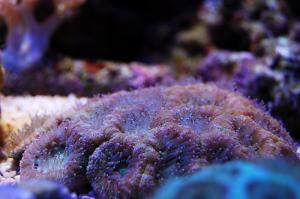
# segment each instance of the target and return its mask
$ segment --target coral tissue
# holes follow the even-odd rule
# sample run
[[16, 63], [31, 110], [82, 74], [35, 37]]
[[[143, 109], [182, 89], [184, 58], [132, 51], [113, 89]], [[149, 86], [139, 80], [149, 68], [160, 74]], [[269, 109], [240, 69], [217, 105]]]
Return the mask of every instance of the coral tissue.
[[288, 133], [277, 120], [273, 119], [270, 115], [259, 108], [251, 101], [236, 93], [230, 92], [209, 84], [193, 84], [189, 85], [177, 85], [169, 87], [156, 87], [127, 92], [123, 91], [114, 94], [92, 99], [84, 106], [63, 119], [60, 123], [53, 124], [49, 129], [41, 132], [36, 132], [36, 137], [26, 149], [20, 164], [21, 181], [32, 179], [48, 179], [57, 181], [76, 191], [90, 183], [99, 198], [142, 198], [153, 192], [156, 187], [170, 177], [188, 175], [212, 163], [218, 163], [236, 159], [245, 159], [259, 157], [274, 157], [283, 156], [296, 158], [296, 148]]

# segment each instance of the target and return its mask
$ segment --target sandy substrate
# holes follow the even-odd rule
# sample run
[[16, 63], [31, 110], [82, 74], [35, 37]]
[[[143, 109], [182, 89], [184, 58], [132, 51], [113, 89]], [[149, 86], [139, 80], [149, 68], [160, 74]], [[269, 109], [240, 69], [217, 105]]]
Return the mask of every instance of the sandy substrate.
[[0, 97], [1, 109], [2, 113], [1, 114], [1, 125], [5, 132], [10, 132], [19, 130], [26, 124], [31, 124], [31, 119], [35, 117], [49, 115], [49, 116], [53, 115], [60, 114], [70, 109], [76, 105], [85, 104], [87, 100], [86, 98], [77, 98], [73, 95], [71, 95], [67, 97], [54, 96], [56, 97], [46, 96], [34, 96], [36, 97], [28, 96], [21, 96], [13, 97], [7, 96], [9, 97], [2, 96]]

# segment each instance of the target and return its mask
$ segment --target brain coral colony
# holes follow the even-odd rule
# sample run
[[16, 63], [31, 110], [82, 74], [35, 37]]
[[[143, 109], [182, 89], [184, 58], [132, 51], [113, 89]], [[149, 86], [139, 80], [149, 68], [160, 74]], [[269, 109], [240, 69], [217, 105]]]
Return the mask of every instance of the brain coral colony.
[[250, 163], [239, 161], [235, 161], [221, 165], [215, 165], [203, 171], [198, 172], [189, 177], [175, 179], [170, 181], [157, 192], [154, 198], [157, 199], [177, 199], [181, 198], [190, 199], [198, 198], [205, 199], [230, 199], [234, 198], [243, 199], [264, 199], [268, 198], [285, 199], [299, 199], [300, 195], [298, 190], [300, 173], [299, 164], [288, 164], [275, 160], [270, 163], [266, 164], [262, 162], [258, 164]]
[[213, 85], [198, 84], [178, 85], [167, 87], [157, 87], [128, 92], [121, 92], [99, 98], [91, 99], [89, 103], [47, 130], [39, 133], [36, 138], [26, 149], [20, 164], [21, 181], [32, 179], [44, 179], [58, 181], [74, 191], [78, 191], [82, 189], [89, 183], [100, 198], [141, 198], [153, 192], [155, 188], [167, 178], [174, 176], [180, 176], [190, 174], [212, 163], [221, 162], [237, 159], [245, 159], [257, 157], [271, 157], [284, 156], [296, 158], [296, 149], [294, 143], [280, 124], [266, 113], [256, 107], [254, 103], [239, 95], [213, 86]]

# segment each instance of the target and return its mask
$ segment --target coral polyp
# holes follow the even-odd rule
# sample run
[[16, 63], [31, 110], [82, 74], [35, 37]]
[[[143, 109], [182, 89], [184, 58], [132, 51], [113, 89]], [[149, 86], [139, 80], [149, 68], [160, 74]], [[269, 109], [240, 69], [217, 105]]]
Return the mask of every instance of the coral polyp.
[[199, 143], [198, 136], [193, 132], [187, 129], [183, 128], [176, 124], [168, 123], [160, 127], [153, 130], [155, 141], [155, 148], [159, 153], [160, 157], [159, 162], [159, 167], [157, 171], [157, 176], [158, 180], [162, 182], [170, 176], [176, 176], [185, 175], [193, 172], [199, 169], [203, 166], [207, 164], [207, 160], [201, 157], [201, 146]]
[[129, 92], [124, 91], [109, 95], [92, 99], [85, 105], [63, 118], [61, 123], [50, 125], [50, 129], [37, 134], [36, 140], [28, 146], [21, 161], [21, 180], [33, 178], [43, 178], [56, 180], [67, 186], [72, 190], [84, 186], [84, 180], [86, 176], [99, 198], [142, 198], [152, 193], [156, 187], [172, 176], [185, 176], [203, 168], [212, 163], [240, 159], [247, 159], [257, 157], [270, 157], [285, 156], [297, 159], [296, 146], [285, 129], [267, 113], [262, 110], [251, 101], [238, 94], [224, 90], [210, 84], [195, 83], [185, 85], [163, 86], [137, 90]]
[[257, 199], [270, 198], [283, 199], [288, 198], [299, 199], [300, 195], [297, 187], [299, 187], [299, 176], [300, 172], [299, 167], [299, 163], [295, 164], [296, 163], [287, 164], [281, 162], [287, 160], [265, 160], [263, 161], [248, 162], [238, 161], [229, 162], [223, 165], [215, 165], [196, 173], [192, 176], [179, 178], [171, 180], [159, 190], [153, 198], [158, 199], [175, 199], [183, 198], [190, 199], [194, 198], [221, 199], [239, 198], [240, 199]]
[[95, 191], [98, 193], [99, 197], [110, 198], [125, 198], [140, 197], [153, 190], [156, 184], [155, 174], [156, 170], [154, 163], [158, 161], [158, 155], [156, 151], [149, 146], [136, 143], [129, 139], [124, 138], [124, 136], [118, 136], [103, 144], [98, 147], [90, 158], [87, 175]]
[[21, 180], [38, 179], [45, 179], [57, 181], [67, 186], [72, 190], [83, 187], [86, 183], [85, 173], [89, 155], [91, 154], [94, 149], [95, 144], [88, 137], [83, 135], [84, 130], [79, 128], [75, 125], [67, 124], [69, 125], [64, 124], [59, 127], [39, 136], [39, 138], [33, 141], [31, 145], [26, 149], [20, 164], [21, 168]]

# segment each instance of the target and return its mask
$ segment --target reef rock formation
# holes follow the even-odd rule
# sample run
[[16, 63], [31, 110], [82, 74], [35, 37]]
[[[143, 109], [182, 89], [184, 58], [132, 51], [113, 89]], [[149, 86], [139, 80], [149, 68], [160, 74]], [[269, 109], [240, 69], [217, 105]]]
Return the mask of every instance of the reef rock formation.
[[[39, 64], [45, 54], [50, 51], [54, 54], [62, 55], [61, 54], [79, 58], [102, 59], [120, 61], [130, 61], [134, 60], [145, 61], [151, 61], [156, 55], [157, 51], [168, 48], [175, 34], [189, 25], [193, 19], [197, 15], [198, 7], [202, 0], [179, 0], [175, 2], [171, 0], [154, 0], [141, 3], [140, 1], [134, 0], [122, 1], [96, 0], [0, 0], [0, 14], [4, 17], [8, 31], [5, 44], [5, 49], [1, 57], [7, 69], [13, 72], [18, 72]], [[0, 36], [5, 35], [2, 30]]]
[[287, 45], [278, 45], [275, 52], [274, 56], [269, 57], [270, 63], [266, 69], [261, 71], [256, 71], [255, 76], [250, 87], [248, 91], [248, 95], [255, 97], [264, 101], [270, 106], [271, 114], [275, 117], [282, 120], [286, 129], [290, 131], [293, 138], [300, 139], [300, 126], [298, 118], [300, 117], [300, 45], [297, 43], [288, 41]]
[[278, 160], [265, 161], [260, 161], [259, 164], [239, 161], [235, 161], [221, 165], [214, 165], [194, 174], [189, 177], [184, 177], [171, 180], [159, 190], [153, 198], [158, 199], [177, 199], [181, 198], [190, 199], [198, 198], [217, 199], [229, 199], [233, 198], [246, 199], [260, 199], [269, 198], [284, 199], [288, 198], [293, 199], [300, 199], [300, 193], [298, 189], [299, 185], [300, 170], [299, 169], [299, 163], [284, 163]]
[[173, 78], [170, 69], [166, 66], [158, 64], [159, 65], [147, 65], [139, 63], [128, 63], [130, 64], [111, 62], [107, 62], [101, 61], [93, 62], [85, 60], [75, 60], [66, 58], [59, 61], [48, 65], [48, 67], [33, 68], [33, 69], [24, 71], [18, 74], [7, 74], [5, 85], [3, 89], [3, 93], [10, 95], [30, 94], [35, 95], [68, 95], [71, 93], [80, 96], [92, 96], [101, 93], [108, 93], [122, 90], [137, 89], [137, 88], [153, 86], [157, 84], [170, 82]]
[[264, 102], [269, 109], [272, 115], [282, 121], [285, 128], [291, 132], [292, 137], [298, 139], [300, 138], [299, 131], [300, 126], [298, 120], [300, 113], [300, 85], [299, 81], [300, 77], [300, 46], [298, 43], [282, 38], [275, 40], [265, 40], [269, 43], [264, 48], [270, 51], [268, 56], [261, 58], [254, 57], [253, 53], [221, 51], [216, 51], [209, 54], [198, 67], [198, 77], [205, 82], [217, 82], [234, 85], [234, 87], [245, 95]]
[[212, 163], [238, 159], [245, 159], [257, 157], [264, 157], [285, 156], [297, 159], [295, 144], [281, 124], [255, 105], [255, 103], [238, 94], [223, 90], [213, 85], [199, 83], [187, 85], [177, 85], [169, 87], [156, 87], [127, 92], [123, 91], [110, 95], [92, 99], [88, 104], [62, 119], [61, 123], [55, 124], [48, 130], [38, 133], [36, 139], [26, 148], [20, 165], [21, 181], [34, 178], [56, 180], [75, 190], [84, 186], [86, 177], [99, 198], [141, 198], [152, 192], [155, 187], [170, 177], [190, 174]]
[[262, 39], [267, 38], [280, 36], [288, 33], [290, 26], [291, 17], [287, 2], [282, 0], [268, 1], [255, 0], [251, 1], [225, 0], [221, 0], [215, 1], [205, 0], [200, 11], [200, 17], [208, 32], [210, 40], [216, 47], [229, 50], [238, 51], [242, 51], [253, 50], [254, 45]]
[[248, 90], [248, 86], [255, 77], [255, 72], [254, 74], [255, 67], [259, 67], [261, 63], [255, 57], [252, 53], [248, 52], [239, 52], [223, 51], [214, 51], [207, 55], [203, 60], [197, 67], [197, 75], [202, 81], [207, 82], [219, 82], [225, 85], [229, 83], [233, 84], [237, 89], [247, 95]]

